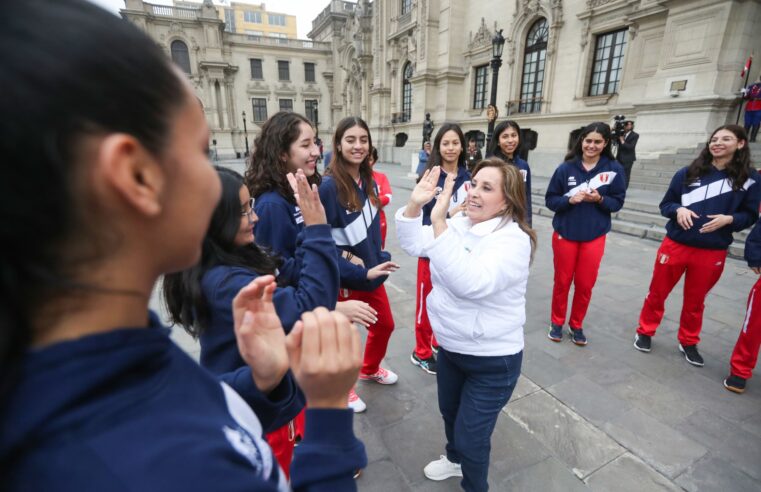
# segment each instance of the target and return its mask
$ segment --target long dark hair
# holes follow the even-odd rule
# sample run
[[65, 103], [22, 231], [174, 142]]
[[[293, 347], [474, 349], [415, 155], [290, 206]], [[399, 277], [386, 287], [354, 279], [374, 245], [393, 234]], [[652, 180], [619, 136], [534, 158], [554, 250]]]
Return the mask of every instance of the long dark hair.
[[603, 156], [612, 161], [615, 160], [611, 148], [612, 145], [611, 140], [612, 135], [610, 127], [607, 123], [601, 122], [593, 122], [586, 126], [581, 132], [573, 147], [566, 155], [564, 159], [565, 161], [569, 161], [577, 159], [581, 160], [583, 152], [582, 151], [582, 144], [585, 137], [591, 133], [595, 132], [600, 134], [606, 142], [606, 144], [601, 154]]
[[368, 155], [360, 165], [359, 172], [364, 191], [372, 203], [377, 207], [379, 203], [372, 174], [372, 168], [369, 164], [370, 151], [373, 147], [372, 140], [369, 128], [364, 120], [358, 117], [348, 117], [343, 119], [337, 124], [333, 139], [333, 158], [326, 174], [332, 176], [335, 180], [340, 204], [348, 210], [355, 212], [362, 208], [362, 203], [354, 188], [354, 181], [348, 170], [348, 165], [343, 158], [340, 148], [342, 139], [346, 131], [353, 127], [358, 126], [365, 130], [368, 136]]
[[160, 47], [137, 27], [84, 0], [4, 2], [0, 23], [0, 81], [3, 93], [0, 102], [0, 151], [4, 163], [0, 189], [0, 351], [0, 400], [16, 378], [18, 362], [30, 342], [37, 315], [55, 300], [94, 290], [94, 286], [82, 285], [77, 278], [82, 269], [100, 258], [115, 242], [90, 224], [94, 212], [83, 189], [84, 165], [80, 156], [83, 139], [89, 135], [123, 133], [134, 136], [146, 150], [160, 159], [166, 145], [173, 117], [186, 102], [188, 92]]
[[750, 175], [750, 151], [747, 142], [747, 134], [743, 127], [736, 125], [731, 124], [721, 126], [714, 130], [697, 158], [689, 165], [685, 180], [687, 185], [694, 182], [710, 172], [714, 168], [712, 167], [713, 157], [709, 149], [710, 141], [720, 130], [727, 130], [734, 134], [738, 141], [744, 141], [745, 145], [741, 148], [736, 150], [732, 158], [725, 168], [725, 170], [732, 184], [732, 189], [736, 191], [742, 188]]
[[[493, 136], [489, 143], [487, 151], [487, 157], [492, 157], [490, 156], [498, 157], [506, 162], [514, 162], [519, 155], [522, 143], [520, 134], [521, 130], [517, 122], [513, 120], [506, 120], [499, 123], [493, 132]], [[513, 129], [517, 132], [519, 139], [518, 145], [514, 151], [512, 159], [510, 159], [503, 153], [499, 144], [499, 138], [501, 134], [509, 128]]]
[[530, 260], [532, 263], [537, 243], [537, 237], [535, 232], [530, 226], [527, 221], [526, 193], [522, 175], [516, 166], [508, 165], [500, 158], [496, 157], [492, 157], [479, 161], [473, 170], [472, 176], [475, 178], [480, 170], [487, 168], [494, 168], [498, 170], [502, 177], [502, 191], [507, 204], [505, 211], [501, 215], [505, 222], [509, 218], [518, 224], [519, 228], [529, 236], [531, 247]]
[[458, 167], [465, 167], [466, 163], [466, 147], [464, 134], [458, 124], [450, 122], [445, 122], [439, 129], [436, 134], [429, 159], [427, 163], [426, 170], [430, 169], [438, 165], [442, 165], [442, 159], [440, 149], [440, 145], [444, 135], [449, 131], [455, 131], [459, 138], [461, 143], [461, 152], [458, 159]]
[[[247, 162], [247, 168], [245, 172], [245, 181], [252, 197], [256, 198], [267, 191], [276, 191], [284, 198], [295, 205], [296, 202], [286, 176], [289, 172], [286, 161], [282, 159], [283, 154], [289, 154], [291, 144], [297, 140], [300, 134], [300, 129], [302, 122], [312, 126], [311, 122], [303, 116], [297, 113], [281, 111], [269, 118], [262, 126], [261, 131], [254, 141], [254, 150]], [[309, 184], [320, 184], [321, 176], [316, 169], [315, 174], [308, 178]]]
[[163, 282], [164, 300], [172, 322], [181, 325], [191, 336], [198, 337], [208, 325], [210, 315], [207, 302], [201, 287], [202, 278], [207, 271], [217, 265], [236, 266], [250, 269], [261, 275], [274, 274], [279, 261], [254, 243], [244, 246], [236, 246], [234, 242], [240, 228], [241, 218], [240, 190], [244, 183], [244, 177], [232, 170], [215, 166], [222, 185], [222, 196], [213, 214], [208, 231], [203, 241], [201, 261], [194, 266], [181, 272], [165, 275]]

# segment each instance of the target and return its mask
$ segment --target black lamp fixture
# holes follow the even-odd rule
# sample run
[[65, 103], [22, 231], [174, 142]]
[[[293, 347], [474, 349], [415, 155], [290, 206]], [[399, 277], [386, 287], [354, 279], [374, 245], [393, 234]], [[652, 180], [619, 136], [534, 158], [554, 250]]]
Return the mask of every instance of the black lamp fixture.
[[492, 39], [492, 51], [493, 57], [491, 61], [492, 75], [490, 106], [494, 109], [494, 114], [493, 118], [489, 118], [487, 134], [487, 140], [490, 144], [492, 138], [496, 119], [497, 117], [496, 106], [498, 75], [499, 69], [503, 63], [501, 59], [505, 42], [505, 39], [502, 34], [503, 29], [499, 29], [495, 33]]
[[245, 150], [245, 157], [248, 157], [249, 153], [249, 145], [247, 135], [247, 131], [246, 112], [244, 111], [243, 110], [242, 114], [244, 130]]

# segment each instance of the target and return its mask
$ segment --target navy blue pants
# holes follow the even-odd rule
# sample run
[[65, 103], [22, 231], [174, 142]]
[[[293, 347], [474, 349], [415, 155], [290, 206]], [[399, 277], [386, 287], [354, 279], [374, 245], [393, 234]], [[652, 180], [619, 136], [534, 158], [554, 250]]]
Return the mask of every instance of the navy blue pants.
[[485, 357], [461, 354], [448, 351], [441, 347], [437, 359], [437, 378], [439, 407], [443, 417], [447, 442], [446, 449], [447, 457], [452, 463], [461, 463], [463, 475], [461, 485], [466, 492], [483, 492], [489, 490], [487, 482], [491, 444], [491, 436], [501, 409], [506, 405], [514, 389], [520, 374], [523, 352], [507, 356], [489, 356]]

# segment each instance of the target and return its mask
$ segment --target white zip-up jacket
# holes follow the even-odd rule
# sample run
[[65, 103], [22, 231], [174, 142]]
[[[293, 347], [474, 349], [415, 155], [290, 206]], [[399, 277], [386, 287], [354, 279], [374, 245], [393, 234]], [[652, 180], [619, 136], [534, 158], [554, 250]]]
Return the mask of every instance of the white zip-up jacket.
[[500, 228], [503, 218], [496, 218], [473, 225], [469, 218], [460, 215], [447, 221], [448, 229], [435, 239], [432, 226], [422, 226], [422, 214], [415, 218], [403, 217], [403, 208], [396, 212], [396, 229], [401, 248], [411, 256], [430, 258], [432, 290], [427, 299], [428, 315], [438, 343], [447, 351], [478, 356], [496, 356], [517, 354], [524, 348], [523, 327], [525, 323], [525, 298], [531, 250], [530, 238], [510, 219]]

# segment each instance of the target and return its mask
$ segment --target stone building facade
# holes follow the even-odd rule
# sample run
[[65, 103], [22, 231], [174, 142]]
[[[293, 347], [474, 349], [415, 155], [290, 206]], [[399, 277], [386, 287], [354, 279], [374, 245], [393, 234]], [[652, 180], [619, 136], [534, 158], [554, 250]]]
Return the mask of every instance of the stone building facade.
[[[241, 156], [245, 153], [247, 136], [250, 149], [264, 119], [281, 109], [296, 111], [317, 122], [321, 135], [329, 135], [332, 129], [328, 118], [330, 102], [331, 58], [330, 44], [304, 40], [276, 38], [227, 32], [215, 5], [209, 0], [203, 3], [184, 7], [155, 5], [138, 0], [126, 0], [126, 8], [121, 11], [121, 15], [147, 32], [187, 74], [198, 98], [202, 101], [211, 133], [211, 149], [220, 159]], [[243, 111], [246, 121], [244, 132]]]

